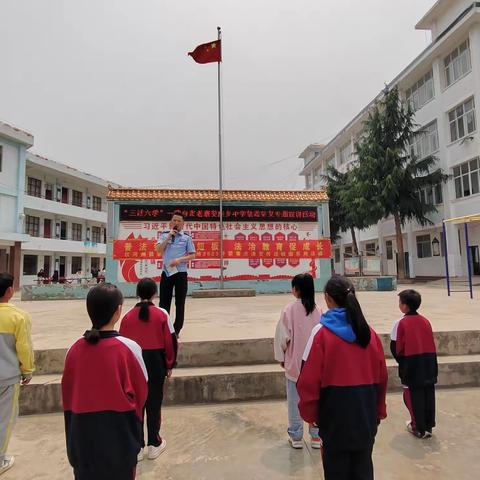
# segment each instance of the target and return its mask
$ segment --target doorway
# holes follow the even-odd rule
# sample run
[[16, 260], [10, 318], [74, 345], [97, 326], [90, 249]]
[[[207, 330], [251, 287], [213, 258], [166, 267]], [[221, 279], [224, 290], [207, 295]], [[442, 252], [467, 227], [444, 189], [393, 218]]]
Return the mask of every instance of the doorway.
[[479, 247], [477, 246], [470, 246], [470, 259], [472, 275], [480, 275], [480, 258]]
[[43, 267], [45, 278], [49, 278], [50, 276], [51, 261], [51, 257], [49, 256], [44, 256], [44, 263]]
[[60, 256], [59, 259], [59, 276], [61, 277], [65, 277], [66, 265], [66, 257], [64, 256]]

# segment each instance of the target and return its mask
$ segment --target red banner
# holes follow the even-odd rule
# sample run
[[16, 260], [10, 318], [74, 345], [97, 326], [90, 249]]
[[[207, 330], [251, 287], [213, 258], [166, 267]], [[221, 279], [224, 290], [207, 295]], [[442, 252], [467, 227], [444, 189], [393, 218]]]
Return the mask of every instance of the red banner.
[[[230, 259], [299, 259], [306, 258], [322, 259], [331, 258], [331, 245], [329, 240], [269, 240], [265, 241], [259, 240], [223, 240], [224, 259]], [[113, 259], [153, 259], [162, 257], [155, 250], [156, 240], [138, 239], [130, 239], [126, 240], [114, 240], [113, 245]], [[196, 259], [220, 258], [220, 241], [216, 240], [194, 240], [196, 251]]]

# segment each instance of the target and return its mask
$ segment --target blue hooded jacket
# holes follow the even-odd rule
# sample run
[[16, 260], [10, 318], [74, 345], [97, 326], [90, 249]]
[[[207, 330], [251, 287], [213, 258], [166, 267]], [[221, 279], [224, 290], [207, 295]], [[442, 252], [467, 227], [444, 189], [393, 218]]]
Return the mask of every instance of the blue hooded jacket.
[[332, 308], [325, 313], [321, 315], [320, 323], [336, 335], [346, 341], [352, 343], [356, 341], [356, 336], [353, 330], [351, 325], [348, 320], [347, 315], [346, 308]]

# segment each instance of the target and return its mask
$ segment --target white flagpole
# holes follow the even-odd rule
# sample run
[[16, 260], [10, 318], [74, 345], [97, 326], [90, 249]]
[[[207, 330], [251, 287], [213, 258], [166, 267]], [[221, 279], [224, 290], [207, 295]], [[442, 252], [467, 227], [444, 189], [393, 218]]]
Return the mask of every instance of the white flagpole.
[[[223, 240], [223, 177], [222, 154], [222, 135], [221, 98], [221, 60], [218, 63], [218, 127], [219, 149], [219, 210], [220, 232], [220, 289], [224, 289], [224, 263]], [[217, 27], [218, 40], [221, 40], [221, 27]]]

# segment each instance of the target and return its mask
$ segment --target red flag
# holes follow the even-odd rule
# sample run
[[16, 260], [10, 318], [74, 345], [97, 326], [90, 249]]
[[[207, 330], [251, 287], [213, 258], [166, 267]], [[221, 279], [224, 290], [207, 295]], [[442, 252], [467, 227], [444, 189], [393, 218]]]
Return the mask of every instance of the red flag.
[[211, 42], [200, 45], [195, 48], [194, 51], [188, 53], [188, 55], [192, 57], [196, 63], [204, 64], [209, 63], [222, 61], [221, 48], [221, 40], [216, 40]]

